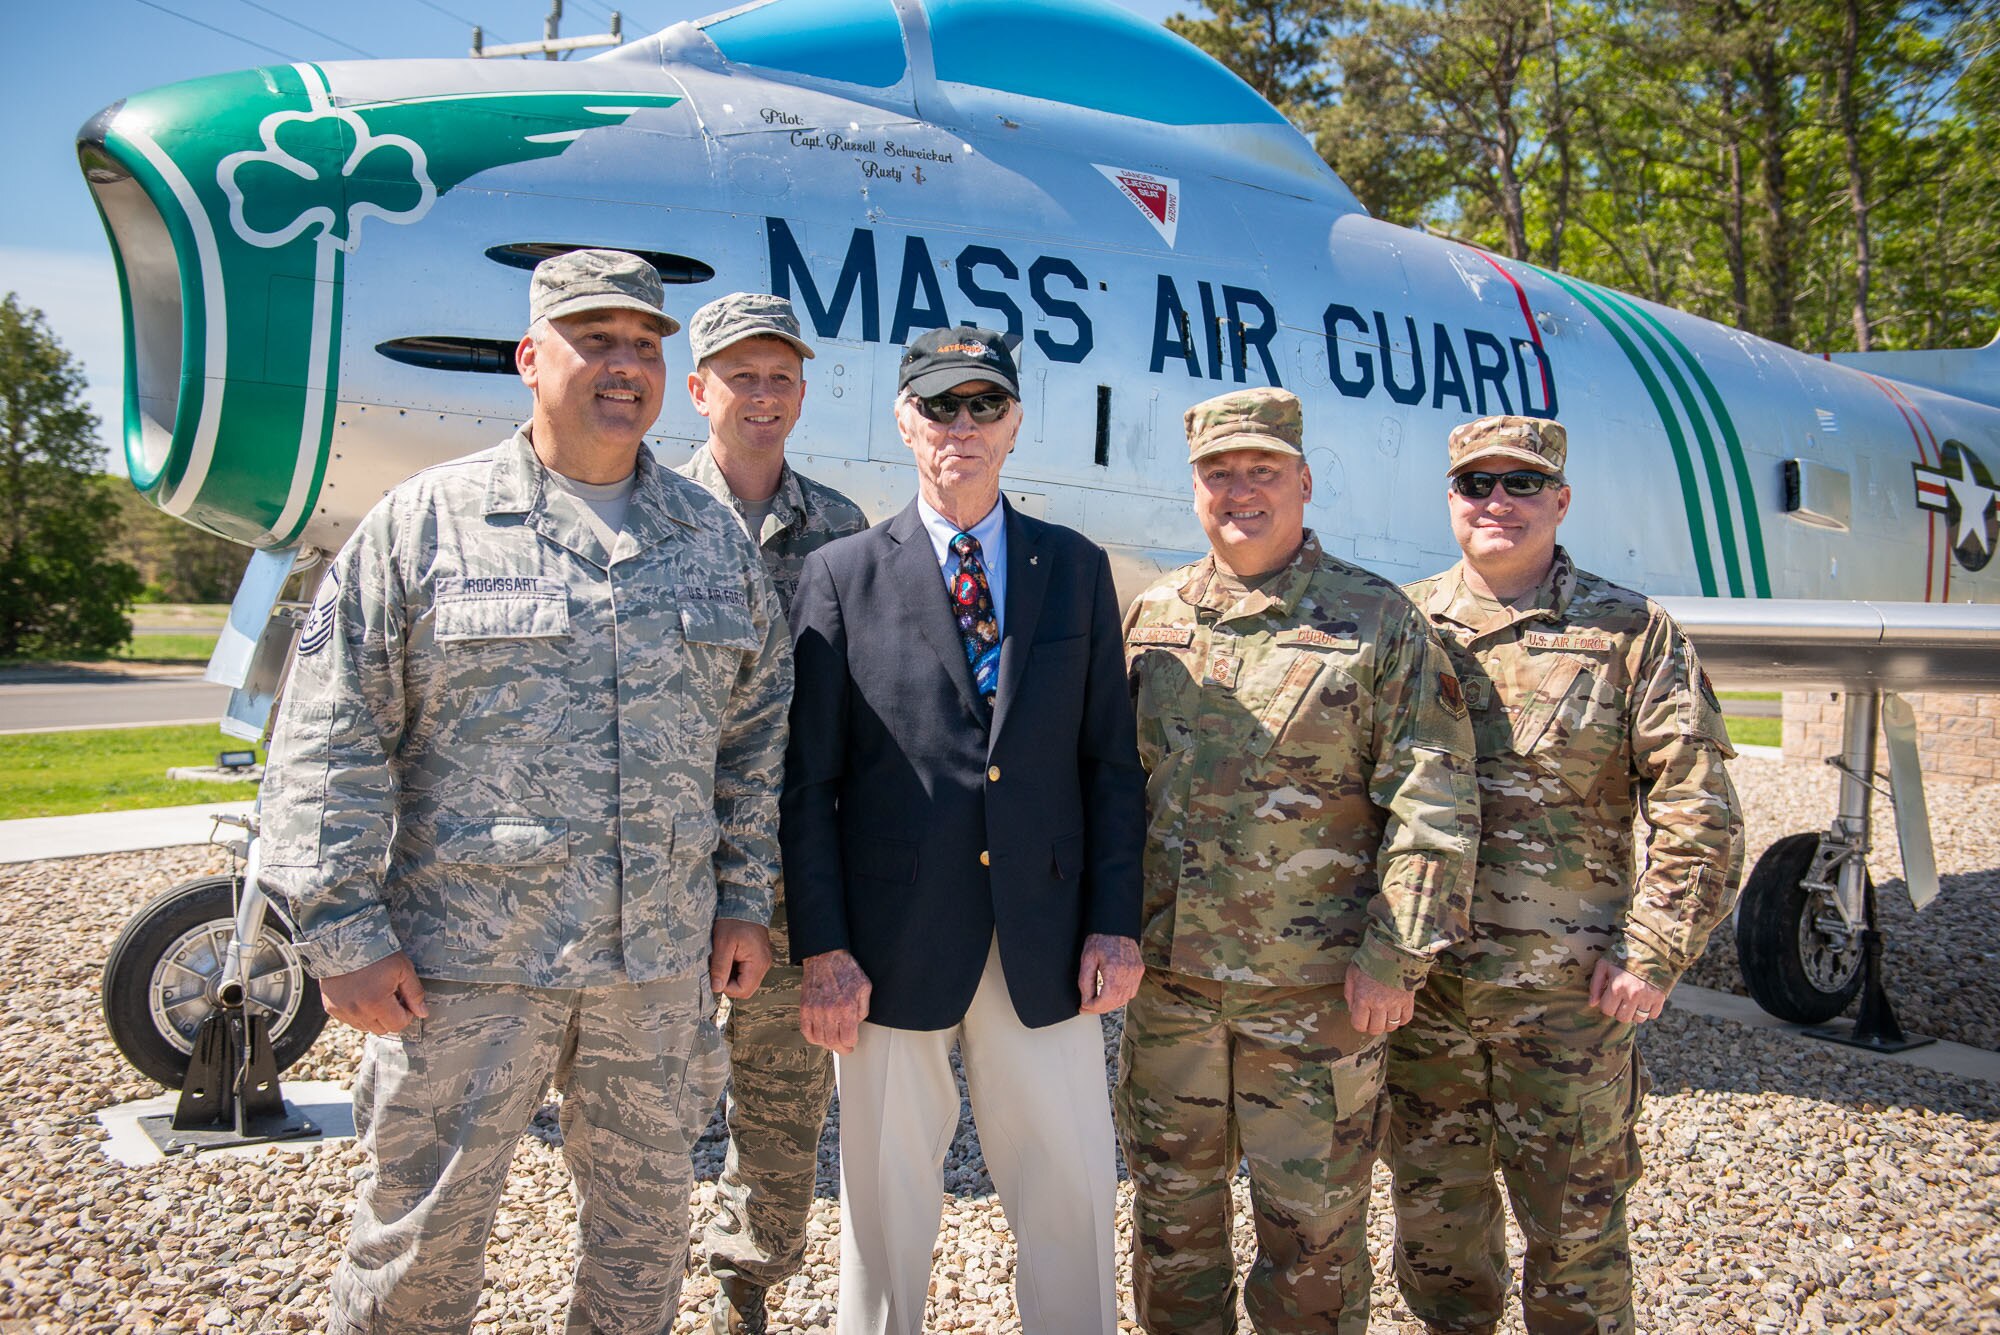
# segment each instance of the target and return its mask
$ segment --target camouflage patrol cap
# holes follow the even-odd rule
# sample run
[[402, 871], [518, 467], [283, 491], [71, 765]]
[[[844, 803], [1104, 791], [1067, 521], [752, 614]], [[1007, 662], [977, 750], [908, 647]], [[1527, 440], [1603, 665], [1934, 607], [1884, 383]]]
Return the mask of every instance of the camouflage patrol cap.
[[1208, 456], [1239, 449], [1261, 449], [1302, 457], [1303, 417], [1301, 400], [1289, 391], [1273, 387], [1256, 387], [1228, 392], [1200, 402], [1187, 410], [1183, 418], [1190, 448], [1189, 463], [1194, 463]]
[[567, 252], [542, 261], [533, 272], [530, 295], [530, 324], [543, 319], [553, 319], [597, 310], [630, 309], [654, 317], [660, 324], [662, 336], [677, 332], [680, 323], [663, 312], [663, 287], [653, 265], [623, 250], [585, 249]]
[[1480, 419], [1454, 427], [1448, 438], [1448, 476], [1454, 475], [1480, 460], [1499, 459], [1526, 464], [1545, 472], [1561, 474], [1565, 466], [1567, 448], [1566, 429], [1556, 421], [1513, 415], [1500, 415]]
[[714, 300], [697, 310], [689, 321], [688, 330], [693, 359], [697, 366], [713, 354], [743, 340], [755, 337], [775, 337], [792, 346], [806, 360], [816, 355], [801, 336], [800, 322], [789, 299], [766, 293], [735, 292]]

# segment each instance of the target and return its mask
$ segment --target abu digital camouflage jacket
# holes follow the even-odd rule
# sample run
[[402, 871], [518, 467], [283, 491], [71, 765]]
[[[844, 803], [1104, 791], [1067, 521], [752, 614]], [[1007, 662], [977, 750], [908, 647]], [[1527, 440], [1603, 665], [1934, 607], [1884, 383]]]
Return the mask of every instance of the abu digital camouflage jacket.
[[776, 821], [791, 681], [789, 648], [771, 584], [738, 521], [703, 489], [659, 467], [642, 448], [624, 529], [608, 552], [576, 497], [550, 485], [524, 431], [499, 447], [417, 473], [374, 508], [332, 564], [302, 635], [263, 786], [263, 876], [290, 905], [308, 966], [319, 976], [351, 971], [402, 948], [424, 978], [566, 987], [664, 978], [704, 965], [715, 916], [767, 922], [778, 868]]

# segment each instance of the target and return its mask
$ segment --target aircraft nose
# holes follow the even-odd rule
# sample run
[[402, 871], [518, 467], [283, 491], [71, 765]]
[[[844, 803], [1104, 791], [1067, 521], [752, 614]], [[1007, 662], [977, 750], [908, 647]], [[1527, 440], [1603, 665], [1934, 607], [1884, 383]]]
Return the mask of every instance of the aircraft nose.
[[302, 528], [322, 456], [339, 355], [338, 309], [344, 259], [365, 223], [419, 218], [436, 196], [421, 149], [405, 137], [377, 132], [328, 97], [324, 73], [311, 66], [273, 66], [168, 85], [109, 106], [85, 123], [76, 139], [80, 165], [110, 240], [125, 307], [125, 454], [132, 483], [168, 512], [238, 541], [283, 546]]

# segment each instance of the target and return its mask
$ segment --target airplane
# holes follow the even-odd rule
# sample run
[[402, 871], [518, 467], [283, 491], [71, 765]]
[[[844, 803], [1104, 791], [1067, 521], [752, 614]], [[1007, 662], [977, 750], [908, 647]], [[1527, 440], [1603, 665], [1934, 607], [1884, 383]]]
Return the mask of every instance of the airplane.
[[[1003, 484], [1017, 508], [1079, 528], [1110, 550], [1125, 595], [1204, 547], [1190, 508], [1180, 414], [1230, 385], [1280, 384], [1304, 398], [1315, 492], [1307, 518], [1330, 553], [1404, 581], [1456, 560], [1441, 494], [1444, 437], [1454, 424], [1499, 411], [1562, 419], [1575, 445], [1568, 473], [1581, 499], [1563, 534], [1582, 565], [1661, 599], [1690, 631], [1717, 683], [1846, 691], [1841, 798], [1829, 824], [1774, 844], [1748, 879], [1736, 926], [1747, 984], [1764, 1008], [1794, 1022], [1828, 1021], [1869, 986], [1859, 1041], [1882, 1048], [1902, 1039], [1882, 987], [1867, 855], [1877, 739], [1886, 735], [1908, 882], [1920, 906], [1938, 891], [1906, 691], [1999, 690], [2000, 339], [1980, 350], [1816, 357], [1595, 284], [1372, 217], [1293, 126], [1226, 68], [1178, 37], [1100, 0], [760, 0], [576, 62], [412, 60], [282, 64], [170, 85], [109, 106], [80, 130], [79, 158], [118, 262], [127, 338], [125, 449], [133, 485], [166, 512], [255, 549], [210, 673], [235, 687], [225, 731], [264, 735], [298, 619], [281, 586], [338, 548], [384, 491], [420, 468], [500, 441], [525, 409], [512, 361], [532, 265], [567, 248], [611, 245], [650, 259], [679, 318], [724, 291], [774, 291], [796, 302], [820, 351], [790, 458], [882, 518], [913, 494], [913, 470], [890, 413], [898, 351], [914, 331], [966, 321], [1018, 339], [1027, 417]], [[166, 894], [131, 923], [106, 969], [106, 1012], [128, 1058], [167, 1085], [180, 1083], [204, 1022], [248, 1008], [286, 1065], [324, 1021], [278, 909], [256, 892], [254, 840], [245, 874]], [[668, 404], [650, 445], [672, 465], [707, 436], [685, 402]]]

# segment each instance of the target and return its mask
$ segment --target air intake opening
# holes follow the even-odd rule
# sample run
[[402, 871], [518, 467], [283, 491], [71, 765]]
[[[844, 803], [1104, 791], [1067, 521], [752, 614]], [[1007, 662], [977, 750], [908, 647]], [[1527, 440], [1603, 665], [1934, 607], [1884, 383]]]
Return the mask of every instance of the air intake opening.
[[377, 345], [377, 353], [401, 363], [436, 370], [510, 375], [516, 373], [515, 343], [494, 339], [447, 336], [417, 336], [391, 340]]
[[[690, 256], [616, 246], [651, 263], [663, 284], [686, 285], [707, 282], [715, 277], [714, 268]], [[489, 248], [485, 253], [489, 259], [511, 267], [531, 270], [544, 260], [576, 250], [597, 248], [588, 244], [544, 243], [518, 243]]]
[[[147, 187], [106, 146], [109, 124], [122, 103], [106, 109], [85, 126], [77, 142], [80, 162], [106, 229], [123, 290], [125, 365], [123, 437], [128, 474], [136, 488], [147, 492], [159, 484], [174, 455], [185, 381], [191, 374], [197, 387], [204, 363], [196, 329], [189, 329], [184, 303], [186, 292], [175, 239]], [[194, 436], [190, 420], [186, 438]], [[190, 279], [198, 285], [198, 271]]]

